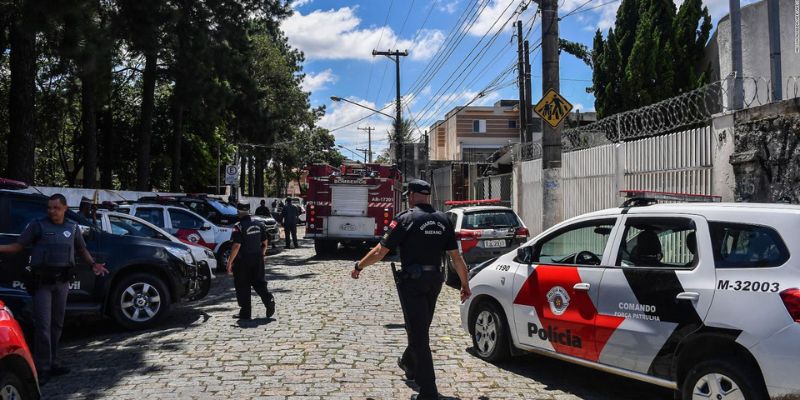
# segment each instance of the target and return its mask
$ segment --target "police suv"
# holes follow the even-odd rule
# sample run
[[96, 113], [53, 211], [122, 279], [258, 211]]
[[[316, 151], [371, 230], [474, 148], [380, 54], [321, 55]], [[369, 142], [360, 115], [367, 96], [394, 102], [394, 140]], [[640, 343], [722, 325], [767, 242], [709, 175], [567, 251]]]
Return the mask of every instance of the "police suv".
[[472, 297], [461, 306], [462, 325], [472, 337], [478, 357], [492, 362], [523, 351], [534, 352], [677, 390], [682, 399], [757, 399], [800, 394], [797, 367], [800, 363], [800, 249], [800, 207], [791, 205], [714, 203], [698, 204], [652, 204], [648, 202], [595, 212], [570, 219], [542, 233], [517, 250], [470, 270]]
[[[173, 303], [194, 298], [201, 291], [199, 269], [187, 245], [140, 237], [111, 235], [91, 226], [92, 222], [71, 210], [66, 213], [66, 218], [80, 225], [89, 251], [97, 262], [105, 263], [110, 274], [103, 276], [96, 276], [89, 265], [77, 256], [69, 293], [67, 310], [69, 314], [83, 313], [101, 313], [111, 316], [118, 324], [130, 329], [139, 329], [149, 327], [161, 320], [168, 312]], [[20, 234], [30, 221], [46, 216], [47, 197], [40, 194], [24, 193], [18, 190], [0, 190], [0, 245], [16, 242]], [[0, 254], [0, 285], [24, 289], [30, 277], [29, 269], [30, 259], [29, 250], [16, 254]]]

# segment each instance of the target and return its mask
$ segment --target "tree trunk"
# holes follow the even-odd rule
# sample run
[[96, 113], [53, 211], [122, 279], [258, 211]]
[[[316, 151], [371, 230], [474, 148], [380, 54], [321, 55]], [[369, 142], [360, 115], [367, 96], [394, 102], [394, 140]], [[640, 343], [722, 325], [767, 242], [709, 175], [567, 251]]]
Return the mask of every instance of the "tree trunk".
[[85, 55], [86, 59], [83, 62], [81, 76], [82, 138], [84, 154], [83, 185], [84, 188], [97, 188], [97, 182], [96, 176], [97, 168], [97, 129], [96, 106], [96, 56], [89, 50]]
[[35, 124], [34, 120], [35, 106], [35, 87], [36, 65], [35, 31], [24, 21], [22, 17], [18, 16], [17, 20], [10, 25], [10, 74], [11, 80], [9, 94], [9, 122], [10, 128], [8, 138], [8, 162], [6, 173], [8, 178], [24, 181], [30, 184], [35, 184], [34, 176], [35, 164]]
[[265, 159], [263, 151], [259, 151], [256, 156], [255, 171], [255, 179], [256, 183], [255, 194], [258, 197], [265, 197], [265, 184], [264, 180], [265, 166]]
[[174, 107], [174, 121], [173, 146], [172, 169], [172, 179], [170, 187], [173, 192], [179, 192], [181, 187], [182, 144], [184, 115], [184, 107], [179, 98], [178, 86], [180, 83], [176, 81], [176, 96]]
[[140, 115], [139, 138], [137, 165], [137, 178], [136, 189], [140, 191], [149, 191], [151, 187], [150, 174], [151, 152], [152, 122], [154, 110], [154, 94], [157, 75], [157, 54], [154, 50], [145, 54], [145, 69], [142, 77], [143, 81], [142, 106]]
[[247, 157], [246, 153], [242, 152], [240, 156], [240, 180], [239, 185], [241, 192], [243, 196], [247, 196], [246, 186], [247, 182]]

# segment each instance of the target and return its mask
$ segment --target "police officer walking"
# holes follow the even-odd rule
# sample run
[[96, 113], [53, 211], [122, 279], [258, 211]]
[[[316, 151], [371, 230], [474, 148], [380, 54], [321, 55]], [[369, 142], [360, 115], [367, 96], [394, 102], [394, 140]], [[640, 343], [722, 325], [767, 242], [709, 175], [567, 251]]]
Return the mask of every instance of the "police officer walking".
[[265, 267], [264, 260], [268, 246], [268, 238], [266, 226], [259, 221], [253, 221], [250, 215], [244, 215], [234, 227], [232, 238], [233, 244], [227, 264], [227, 273], [233, 275], [237, 301], [241, 311], [233, 317], [242, 320], [251, 320], [251, 286], [262, 300], [267, 310], [267, 318], [271, 317], [276, 309], [273, 295], [269, 292], [265, 279]]
[[70, 280], [75, 263], [75, 253], [79, 254], [92, 268], [95, 275], [102, 276], [108, 273], [104, 265], [96, 263], [88, 251], [80, 227], [75, 223], [64, 218], [67, 208], [66, 198], [60, 194], [54, 194], [49, 199], [47, 207], [47, 218], [38, 219], [30, 222], [19, 237], [17, 243], [0, 246], [0, 253], [17, 253], [23, 251], [26, 246], [32, 245], [31, 264], [35, 330], [33, 351], [35, 364], [42, 384], [47, 382], [51, 376], [65, 375], [70, 370], [56, 363], [57, 348], [62, 332]]
[[[289, 249], [292, 241], [296, 249], [298, 247], [297, 232], [297, 227], [299, 212], [299, 208], [293, 205], [291, 198], [287, 198], [281, 214], [282, 223], [284, 227], [286, 248]], [[291, 236], [291, 243], [290, 241], [290, 235]]]
[[461, 300], [464, 301], [472, 295], [468, 283], [466, 265], [458, 249], [453, 226], [444, 214], [435, 210], [430, 204], [431, 187], [427, 182], [420, 180], [409, 181], [407, 193], [409, 210], [396, 216], [390, 225], [390, 229], [378, 245], [369, 252], [362, 260], [356, 262], [351, 277], [357, 280], [364, 268], [381, 260], [391, 251], [399, 247], [402, 266], [398, 287], [404, 308], [408, 341], [408, 345], [403, 355], [398, 361], [399, 367], [405, 372], [408, 379], [414, 379], [420, 387], [420, 393], [411, 399], [438, 399], [439, 395], [437, 390], [430, 343], [429, 332], [438, 296], [442, 287], [441, 258], [443, 251], [448, 253], [461, 280]]

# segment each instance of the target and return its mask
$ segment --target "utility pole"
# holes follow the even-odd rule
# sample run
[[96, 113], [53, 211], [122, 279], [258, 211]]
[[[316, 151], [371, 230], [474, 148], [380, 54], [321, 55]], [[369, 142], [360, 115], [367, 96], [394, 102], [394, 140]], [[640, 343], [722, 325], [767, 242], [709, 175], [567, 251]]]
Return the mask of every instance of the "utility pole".
[[530, 58], [529, 44], [528, 40], [524, 40], [523, 51], [525, 73], [524, 77], [525, 81], [525, 90], [526, 122], [525, 141], [532, 141], [533, 120], [532, 91], [532, 71], [529, 56]]
[[779, 0], [768, 0], [768, 24], [769, 32], [770, 54], [772, 93], [772, 101], [778, 101], [782, 100], [782, 71], [781, 67], [780, 20], [780, 7]]
[[732, 72], [734, 73], [734, 85], [729, 106], [734, 110], [739, 110], [743, 108], [743, 79], [742, 40], [740, 0], [729, 0], [730, 12]]
[[369, 163], [373, 162], [372, 154], [371, 139], [371, 135], [372, 131], [376, 128], [372, 127], [369, 126], [364, 128], [360, 127], [356, 128], [359, 130], [366, 131], [368, 132], [368, 145], [369, 159]]
[[[561, 126], [554, 128], [544, 122], [543, 127], [543, 157], [542, 161], [543, 173], [543, 228], [546, 229], [562, 221], [563, 217], [561, 178]], [[546, 93], [550, 89], [560, 92], [558, 5], [558, 0], [539, 0], [542, 16], [542, 74], [543, 78], [542, 93]]]
[[373, 50], [373, 56], [379, 55], [383, 55], [394, 61], [396, 65], [396, 106], [395, 129], [395, 143], [396, 147], [395, 152], [396, 161], [400, 162], [402, 158], [402, 145], [398, 137], [402, 127], [401, 101], [400, 84], [400, 56], [408, 56], [408, 51], [381, 51]]
[[356, 148], [357, 151], [365, 153], [364, 154], [364, 163], [366, 164], [368, 159], [367, 156], [369, 152], [369, 150], [368, 149], [364, 149]]
[[519, 117], [520, 143], [526, 142], [527, 124], [528, 119], [527, 116], [528, 111], [525, 87], [525, 78], [526, 74], [525, 63], [523, 57], [524, 52], [522, 30], [523, 32], [523, 25], [522, 21], [517, 21], [518, 58], [518, 68], [519, 74], [518, 78], [519, 94]]
[[219, 195], [221, 190], [221, 178], [220, 180], [221, 172], [221, 147], [219, 143], [217, 143], [217, 181], [216, 194]]

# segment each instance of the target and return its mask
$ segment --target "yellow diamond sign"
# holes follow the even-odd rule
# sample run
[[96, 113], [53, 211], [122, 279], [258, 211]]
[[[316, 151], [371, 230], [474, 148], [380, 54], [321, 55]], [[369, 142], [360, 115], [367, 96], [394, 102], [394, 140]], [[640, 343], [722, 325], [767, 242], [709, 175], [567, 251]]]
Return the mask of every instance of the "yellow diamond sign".
[[535, 104], [534, 110], [541, 118], [554, 128], [558, 126], [567, 116], [574, 106], [554, 90], [550, 89], [536, 105]]

